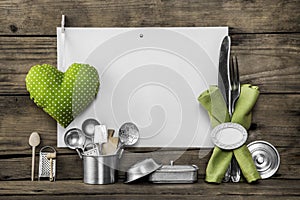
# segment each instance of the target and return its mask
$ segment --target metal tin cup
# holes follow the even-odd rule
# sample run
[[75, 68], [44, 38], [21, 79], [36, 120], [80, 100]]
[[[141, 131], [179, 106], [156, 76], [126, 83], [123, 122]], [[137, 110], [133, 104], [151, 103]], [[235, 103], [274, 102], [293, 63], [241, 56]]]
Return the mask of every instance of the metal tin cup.
[[265, 141], [255, 141], [247, 145], [248, 148], [252, 155], [253, 160], [256, 166], [257, 170], [260, 174], [262, 179], [265, 179], [270, 177], [275, 174], [279, 167], [280, 163], [280, 157], [278, 152], [274, 146], [269, 143]]
[[117, 171], [119, 164], [119, 160], [121, 156], [122, 155], [116, 154], [112, 155], [105, 155], [93, 156], [83, 155], [83, 167], [84, 175], [83, 179], [84, 183], [91, 184], [111, 184], [116, 182], [117, 172]]

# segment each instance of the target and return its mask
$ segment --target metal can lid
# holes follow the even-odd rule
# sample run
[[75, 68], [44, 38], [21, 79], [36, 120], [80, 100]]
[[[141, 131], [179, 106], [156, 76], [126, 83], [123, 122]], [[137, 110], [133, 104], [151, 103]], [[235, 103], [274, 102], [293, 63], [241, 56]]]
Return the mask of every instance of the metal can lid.
[[270, 177], [276, 173], [279, 167], [280, 163], [280, 157], [278, 152], [275, 147], [271, 144], [265, 141], [254, 141], [247, 145], [248, 148], [252, 155], [253, 160], [256, 166], [257, 170], [260, 174], [262, 179], [265, 179]]

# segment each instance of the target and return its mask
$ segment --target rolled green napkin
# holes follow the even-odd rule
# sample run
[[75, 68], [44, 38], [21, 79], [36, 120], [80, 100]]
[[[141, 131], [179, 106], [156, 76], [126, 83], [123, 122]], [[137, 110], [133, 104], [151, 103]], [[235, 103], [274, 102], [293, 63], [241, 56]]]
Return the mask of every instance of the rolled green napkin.
[[[255, 104], [259, 95], [259, 91], [257, 86], [252, 86], [249, 84], [245, 84], [241, 86], [241, 92], [239, 98], [236, 103], [234, 112], [232, 116], [231, 121], [230, 119], [226, 105], [221, 93], [216, 86], [210, 86], [210, 88], [199, 96], [198, 100], [201, 104], [207, 111], [210, 118], [212, 127], [214, 127], [222, 123], [227, 122], [240, 123], [245, 129], [249, 129], [251, 122], [251, 111]], [[260, 176], [252, 159], [251, 153], [249, 151], [246, 145], [244, 145], [232, 151], [223, 150], [216, 146], [213, 151], [212, 155], [208, 163], [206, 170], [206, 176], [205, 180], [208, 182], [217, 183], [221, 183], [222, 180], [232, 159], [233, 153], [239, 165], [244, 176], [249, 183], [260, 179]]]

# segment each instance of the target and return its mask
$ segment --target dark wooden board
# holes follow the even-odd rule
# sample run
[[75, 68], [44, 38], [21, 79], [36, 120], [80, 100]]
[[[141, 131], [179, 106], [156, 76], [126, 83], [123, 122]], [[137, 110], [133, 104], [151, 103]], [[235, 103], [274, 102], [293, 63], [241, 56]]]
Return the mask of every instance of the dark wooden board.
[[[263, 196], [271, 198], [279, 195], [286, 198], [298, 196], [300, 195], [300, 180], [294, 180], [285, 181], [279, 180], [263, 180], [256, 184], [248, 184], [244, 183], [236, 184], [226, 184], [216, 185], [204, 183], [203, 181], [193, 184], [139, 184], [124, 184], [120, 183], [108, 185], [88, 185], [84, 184], [80, 181], [76, 181], [58, 181], [54, 183], [47, 181], [36, 182], [22, 181], [14, 181], [16, 182], [8, 181], [0, 182], [1, 194], [11, 196], [15, 195], [24, 196], [34, 195], [36, 198], [41, 195], [69, 196], [73, 195], [76, 199], [76, 195], [84, 195], [88, 196], [95, 195], [115, 196], [124, 196], [128, 198], [130, 196], [143, 196], [154, 195], [158, 197], [171, 196], [176, 197], [192, 195], [204, 198], [209, 197], [220, 198], [220, 196], [227, 196], [235, 195], [241, 198], [244, 196], [250, 196], [253, 198]], [[276, 189], [271, 189], [275, 186], [276, 184]]]
[[[162, 194], [154, 195], [156, 194], [139, 195], [133, 194], [135, 195], [129, 195], [125, 194], [121, 195], [91, 195], [87, 194], [83, 195], [42, 195], [44, 194], [38, 195], [28, 195], [22, 196], [24, 195], [10, 196], [0, 196], [0, 199], [9, 200], [14, 200], [18, 199], [27, 200], [73, 200], [77, 199], [92, 200], [121, 200], [119, 199], [126, 200], [154, 200], [152, 199], [171, 200], [177, 199], [186, 200], [197, 200], [201, 199], [210, 200], [219, 200], [220, 198], [224, 199], [237, 200], [254, 200], [252, 199], [259, 200], [264, 200], [268, 199], [277, 200], [281, 199], [286, 200], [299, 200], [299, 196], [295, 195], [284, 195], [280, 196], [267, 193], [267, 190], [263, 190], [260, 194], [251, 195], [243, 194], [245, 195], [227, 194], [222, 194], [218, 193], [218, 194], [213, 193], [200, 195], [179, 195], [181, 194], [173, 195], [168, 195]], [[176, 187], [173, 188], [176, 189]]]
[[[120, 162], [118, 177], [121, 182], [125, 179], [125, 173], [128, 168], [137, 162], [150, 157], [156, 160], [157, 163], [169, 164], [170, 160], [174, 160], [176, 164], [190, 165], [194, 164], [199, 167], [198, 173], [199, 175], [199, 180], [203, 180], [204, 178], [206, 166], [211, 154], [211, 149], [193, 149], [195, 150], [179, 151], [155, 151], [146, 153], [144, 152], [125, 151], [125, 152]], [[25, 180], [29, 181], [31, 176], [31, 155], [24, 155], [18, 157], [16, 156], [1, 158], [0, 163], [1, 168], [0, 175], [0, 181], [14, 181]], [[74, 153], [70, 154], [61, 153], [58, 149], [56, 176], [57, 180], [83, 180], [83, 164], [78, 155]], [[300, 179], [300, 175], [299, 160], [293, 158], [299, 157], [300, 148], [277, 148], [281, 158], [281, 164], [279, 169], [272, 179], [278, 179], [282, 180], [289, 179], [289, 180], [296, 179]], [[40, 155], [36, 154], [36, 166], [35, 173], [36, 181], [38, 176], [39, 156]]]
[[225, 1], [211, 0], [199, 1], [193, 0], [183, 1], [179, 0], [171, 1], [149, 0], [139, 0], [121, 1], [117, 0], [107, 1], [98, 1], [94, 0], [76, 1], [43, 0], [43, 1], [34, 0], [30, 1], [12, 0], [2, 0], [0, 3], [0, 34], [5, 35], [55, 35], [56, 31], [55, 27], [60, 26], [61, 16], [64, 13], [67, 17], [66, 26], [75, 27], [132, 27], [171, 26], [175, 27], [190, 26], [230, 26], [233, 33], [291, 32], [300, 32], [299, 18], [300, 14], [299, 3], [297, 0], [268, 0], [246, 1]]
[[[238, 56], [239, 66], [242, 83], [251, 83], [260, 86], [262, 93], [299, 93], [300, 89], [299, 81], [300, 77], [299, 59], [300, 45], [300, 34], [245, 34], [241, 35], [232, 35], [232, 53]], [[9, 94], [27, 94], [25, 83], [25, 76], [33, 65], [46, 63], [56, 66], [56, 37], [0, 37], [0, 94], [4, 95]]]

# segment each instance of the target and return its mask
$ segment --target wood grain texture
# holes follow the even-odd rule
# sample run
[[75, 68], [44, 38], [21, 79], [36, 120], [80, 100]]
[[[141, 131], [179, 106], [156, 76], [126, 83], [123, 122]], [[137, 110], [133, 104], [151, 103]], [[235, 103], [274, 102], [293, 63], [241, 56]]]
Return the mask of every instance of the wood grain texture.
[[[211, 149], [193, 149], [195, 150], [179, 151], [163, 151], [143, 152], [125, 151], [124, 155], [121, 160], [121, 166], [117, 169], [119, 170], [118, 177], [119, 181], [125, 181], [125, 173], [128, 168], [137, 162], [150, 157], [156, 160], [158, 163], [169, 164], [170, 160], [174, 160], [176, 164], [190, 165], [194, 164], [199, 167], [198, 174], [199, 181], [204, 179], [206, 166], [211, 154]], [[0, 174], [0, 181], [16, 181], [25, 180], [30, 181], [31, 173], [31, 159], [30, 155], [24, 155], [18, 157], [14, 156], [2, 158], [0, 160], [1, 169]], [[82, 160], [80, 160], [78, 155], [73, 152], [69, 154], [63, 153], [58, 149], [57, 160], [57, 167], [56, 171], [57, 173], [56, 180], [83, 180], [83, 171]], [[299, 157], [300, 148], [277, 148], [281, 157], [281, 164], [279, 169], [272, 179], [289, 180], [296, 180], [300, 179], [299, 160], [293, 158]], [[37, 152], [36, 157], [36, 166], [35, 172], [37, 181], [38, 169], [38, 163], [39, 157]]]
[[[139, 195], [126, 195], [128, 194], [117, 195], [113, 194], [109, 195], [91, 195], [87, 194], [81, 195], [42, 195], [44, 194], [38, 195], [30, 195], [4, 196], [0, 196], [0, 199], [7, 200], [17, 200], [15, 199], [30, 200], [34, 199], [43, 200], [73, 200], [77, 199], [92, 200], [121, 200], [119, 199], [126, 200], [151, 200], [155, 199], [170, 200], [175, 200], [179, 199], [184, 200], [197, 200], [201, 199], [210, 200], [219, 200], [220, 198], [224, 199], [237, 200], [265, 200], [267, 199], [278, 200], [282, 199], [287, 200], [299, 200], [299, 197], [296, 195], [282, 195], [284, 196], [273, 195], [266, 192], [268, 190], [262, 190], [262, 194], [248, 195], [246, 194], [242, 195], [228, 194], [219, 194], [221, 193], [216, 194], [212, 193], [213, 194], [199, 195], [179, 195], [181, 194], [171, 195], [160, 194], [156, 195], [155, 194]], [[176, 187], [173, 188], [176, 189]]]
[[[127, 1], [115, 0], [106, 1], [90, 0], [1, 0], [0, 5], [0, 145], [0, 199], [68, 199], [190, 199], [230, 199], [234, 200], [247, 199], [300, 199], [300, 143], [299, 139], [300, 127], [300, 69], [299, 65], [300, 45], [300, 5], [298, 0], [200, 0], [131, 0]], [[206, 165], [211, 153], [211, 149], [190, 149], [183, 151], [176, 149], [138, 149], [128, 148], [121, 161], [119, 176], [119, 183], [111, 185], [87, 185], [82, 183], [82, 162], [74, 151], [64, 148], [58, 148], [57, 173], [58, 182], [52, 183], [48, 181], [30, 182], [31, 153], [28, 138], [32, 131], [40, 132], [42, 142], [38, 149], [45, 145], [56, 146], [56, 122], [31, 101], [25, 87], [25, 77], [31, 66], [45, 63], [56, 65], [56, 27], [60, 26], [61, 14], [66, 14], [66, 27], [184, 27], [207, 26], [229, 26], [232, 40], [232, 53], [238, 56], [241, 79], [242, 83], [251, 83], [259, 86], [262, 93], [253, 111], [253, 119], [247, 142], [258, 140], [265, 140], [273, 144], [278, 150], [281, 156], [281, 165], [275, 176], [267, 180], [262, 180], [255, 184], [241, 183], [237, 184], [229, 183], [217, 185], [207, 184], [203, 181]], [[167, 165], [170, 159], [176, 160], [176, 164], [195, 164], [199, 166], [199, 182], [195, 184], [156, 185], [143, 182], [131, 185], [126, 185], [121, 183], [125, 178], [124, 170], [134, 163], [149, 156]], [[38, 152], [36, 161], [38, 165]]]
[[[251, 83], [259, 86], [262, 93], [299, 93], [300, 89], [299, 81], [300, 77], [299, 59], [300, 51], [300, 34], [248, 34], [243, 35], [232, 35], [232, 53], [238, 56], [241, 79], [242, 83]], [[0, 37], [0, 94], [17, 94], [28, 95], [25, 84], [25, 77], [31, 67], [37, 64], [42, 64], [46, 63], [56, 66], [56, 38], [52, 37]]]
[[61, 16], [64, 13], [67, 17], [66, 26], [75, 27], [135, 27], [168, 26], [178, 27], [187, 26], [230, 26], [233, 33], [284, 32], [300, 32], [299, 18], [300, 16], [299, 2], [296, 0], [268, 0], [246, 1], [239, 1], [233, 0], [229, 1], [209, 0], [200, 1], [194, 0], [183, 1], [179, 0], [172, 1], [158, 0], [133, 0], [125, 1], [113, 0], [107, 1], [85, 0], [74, 1], [68, 0], [64, 1], [54, 0], [32, 0], [28, 1], [20, 0], [1, 0], [0, 5], [1, 10], [0, 17], [0, 34], [5, 35], [56, 35], [55, 27], [60, 26]]
[[[271, 197], [280, 195], [282, 197], [293, 197], [300, 195], [299, 180], [279, 181], [281, 180], [265, 180], [261, 181], [257, 184], [248, 184], [244, 183], [236, 184], [223, 184], [219, 185], [207, 184], [201, 181], [195, 184], [149, 184], [145, 183], [133, 184], [124, 184], [120, 183], [108, 185], [88, 185], [84, 184], [80, 181], [76, 181], [59, 181], [52, 183], [48, 181], [35, 182], [21, 181], [14, 182], [10, 181], [0, 182], [1, 192], [2, 195], [38, 195], [54, 195], [58, 196], [73, 195], [85, 195], [89, 196], [94, 195], [106, 195], [119, 196], [124, 195], [125, 197], [138, 195], [141, 196], [154, 195], [164, 197], [165, 195], [169, 196], [178, 197], [183, 196], [196, 195], [200, 198], [211, 197], [217, 197], [230, 195], [234, 194], [241, 197], [246, 196], [250, 196], [254, 198], [257, 196], [267, 196]], [[276, 184], [276, 190], [269, 190]]]
[[[32, 131], [36, 131], [40, 133], [41, 137], [41, 144], [38, 149], [45, 145], [56, 146], [56, 123], [30, 100], [28, 96], [4, 96], [0, 98], [0, 108], [3, 112], [0, 113], [1, 134], [0, 139], [0, 164], [1, 168], [0, 175], [0, 180], [22, 180], [30, 177], [30, 157], [31, 149], [28, 143], [28, 138]], [[265, 140], [273, 144], [279, 151], [282, 161], [280, 170], [275, 178], [290, 179], [299, 178], [299, 159], [292, 158], [299, 158], [300, 154], [299, 132], [300, 126], [299, 116], [300, 108], [300, 95], [296, 94], [281, 95], [269, 94], [267, 95], [261, 95], [253, 111], [253, 122], [249, 134], [248, 142], [259, 140]], [[139, 160], [149, 157], [155, 158], [159, 161], [166, 164], [171, 160], [178, 160], [182, 164], [198, 164], [200, 168], [199, 174], [203, 177], [206, 164], [209, 158], [209, 150], [202, 150], [197, 149], [190, 150], [185, 153], [180, 151], [152, 151], [147, 152], [131, 150], [125, 154], [122, 169], [124, 171], [130, 166]], [[75, 152], [66, 148], [58, 148], [58, 155], [59, 163], [58, 174], [58, 179], [78, 179], [82, 178], [82, 169], [81, 162]], [[124, 178], [124, 174], [120, 173], [120, 178]]]
[[[0, 125], [0, 151], [1, 155], [14, 155], [12, 154], [25, 155], [30, 154], [30, 147], [28, 144], [28, 139], [32, 131], [40, 132], [41, 137], [41, 146], [47, 145], [56, 146], [56, 124], [55, 120], [45, 113], [30, 100], [28, 96], [0, 96]], [[250, 127], [249, 140], [250, 141], [261, 139], [269, 141], [278, 147], [300, 147], [299, 139], [300, 121], [299, 117], [300, 107], [300, 95], [296, 94], [280, 95], [261, 95], [253, 111], [253, 121], [251, 129]]]

